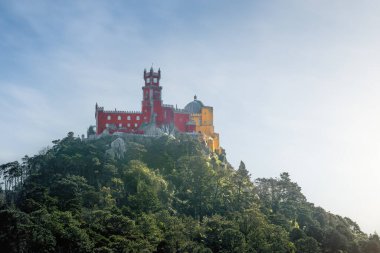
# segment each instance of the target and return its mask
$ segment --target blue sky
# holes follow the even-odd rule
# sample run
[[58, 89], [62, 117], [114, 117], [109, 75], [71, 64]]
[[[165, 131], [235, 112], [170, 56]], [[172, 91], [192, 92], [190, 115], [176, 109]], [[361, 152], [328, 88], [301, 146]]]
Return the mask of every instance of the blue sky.
[[96, 102], [108, 109], [140, 110], [141, 101], [142, 71], [152, 65], [162, 68], [163, 103], [185, 106], [195, 94], [206, 104], [214, 107], [216, 131], [220, 133], [222, 146], [226, 149], [229, 160], [236, 166], [241, 159], [245, 162], [253, 177], [276, 177], [283, 171], [288, 171], [293, 179], [299, 183], [308, 200], [332, 212], [351, 217], [368, 233], [380, 230], [380, 204], [378, 197], [380, 190], [380, 86], [380, 34], [380, 4], [376, 1], [314, 1], [310, 0], [264, 1], [137, 1], [0, 1], [0, 163], [17, 159], [26, 154], [32, 155], [72, 130], [79, 135], [85, 132], [88, 126], [95, 123], [94, 106]]

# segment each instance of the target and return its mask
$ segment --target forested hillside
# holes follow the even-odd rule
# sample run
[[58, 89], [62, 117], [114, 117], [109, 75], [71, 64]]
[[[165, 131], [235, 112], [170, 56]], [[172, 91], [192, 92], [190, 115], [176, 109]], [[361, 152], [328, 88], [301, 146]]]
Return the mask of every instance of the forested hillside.
[[332, 214], [308, 202], [297, 184], [291, 181], [288, 173], [283, 173], [277, 178], [260, 178], [253, 181], [243, 161], [236, 170], [227, 162], [224, 154], [218, 156], [209, 153], [202, 143], [190, 136], [135, 137], [108, 136], [95, 140], [82, 140], [69, 133], [67, 137], [53, 142], [53, 146], [32, 157], [24, 157], [21, 162], [13, 162], [1, 165], [1, 173], [4, 180], [0, 196], [0, 252], [184, 252], [261, 252], [300, 252], [304, 253], [333, 252], [371, 253], [380, 252], [380, 241], [377, 234], [367, 236], [352, 219]]

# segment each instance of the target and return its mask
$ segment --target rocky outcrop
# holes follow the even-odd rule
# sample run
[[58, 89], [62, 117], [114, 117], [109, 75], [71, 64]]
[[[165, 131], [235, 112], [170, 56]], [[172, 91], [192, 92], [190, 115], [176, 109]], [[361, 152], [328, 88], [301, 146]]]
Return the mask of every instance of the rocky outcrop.
[[123, 158], [127, 150], [125, 141], [121, 138], [120, 137], [115, 140], [111, 142], [110, 147], [111, 148], [107, 150], [106, 153], [113, 157], [122, 158]]

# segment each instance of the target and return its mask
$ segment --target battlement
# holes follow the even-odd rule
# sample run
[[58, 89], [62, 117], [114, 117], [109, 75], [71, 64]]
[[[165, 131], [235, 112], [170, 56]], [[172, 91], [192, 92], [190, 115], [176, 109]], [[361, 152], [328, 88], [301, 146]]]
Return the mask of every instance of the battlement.
[[190, 114], [187, 110], [183, 109], [181, 109], [175, 108], [174, 111], [176, 113], [181, 113]]
[[103, 111], [104, 113], [115, 114], [121, 114], [119, 113], [128, 114], [141, 114], [141, 111], [122, 111], [116, 110], [112, 111], [108, 110], [107, 111]]
[[154, 72], [153, 67], [152, 68], [151, 66], [150, 71], [146, 71], [146, 69], [144, 69], [144, 76], [143, 76], [145, 81], [147, 81], [148, 78], [157, 78], [159, 81], [161, 77], [161, 72], [159, 68], [158, 71], [159, 72]]

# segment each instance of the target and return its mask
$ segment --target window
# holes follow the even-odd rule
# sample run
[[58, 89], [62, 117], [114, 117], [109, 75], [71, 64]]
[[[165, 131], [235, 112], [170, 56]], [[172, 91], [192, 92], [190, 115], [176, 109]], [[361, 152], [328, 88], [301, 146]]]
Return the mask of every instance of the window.
[[111, 120], [111, 115], [108, 115], [107, 118], [107, 120]]
[[146, 81], [148, 83], [150, 83], [150, 78], [147, 78]]
[[135, 123], [135, 127], [139, 126], [137, 125], [139, 124]]
[[106, 128], [110, 127], [109, 126], [108, 122], [107, 124], [106, 122]]
[[121, 116], [118, 116], [118, 120], [121, 120]]
[[155, 78], [153, 79], [154, 83], [157, 83], [157, 78]]
[[127, 116], [127, 120], [131, 120], [131, 117], [129, 116]]
[[140, 120], [140, 116], [136, 116], [136, 120]]
[[127, 127], [130, 127], [130, 123], [129, 124], [128, 122]]
[[122, 127], [122, 123], [119, 123], [119, 127], [121, 128]]

